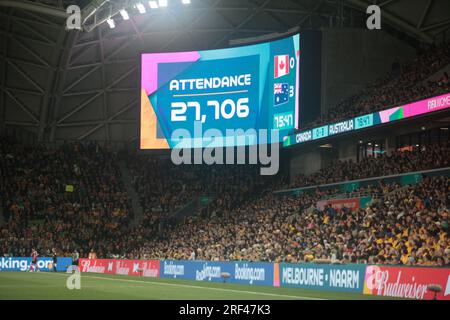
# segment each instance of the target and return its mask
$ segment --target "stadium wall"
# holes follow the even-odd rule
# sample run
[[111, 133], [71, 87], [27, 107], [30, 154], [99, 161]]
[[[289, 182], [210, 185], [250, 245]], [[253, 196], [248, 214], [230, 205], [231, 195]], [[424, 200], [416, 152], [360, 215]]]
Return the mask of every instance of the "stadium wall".
[[301, 127], [311, 122], [320, 117], [321, 95], [321, 60], [322, 33], [319, 31], [303, 31], [300, 36], [300, 49], [301, 53], [300, 62], [300, 79], [299, 88], [300, 92], [299, 99], [300, 106], [299, 115], [299, 125]]
[[425, 85], [428, 81], [435, 82], [436, 82], [442, 79], [444, 73], [450, 74], [450, 64], [440, 70], [436, 72], [431, 76], [424, 81], [423, 82]]
[[290, 177], [292, 178], [299, 174], [309, 175], [321, 169], [322, 163], [322, 156], [317, 148], [315, 150], [307, 151], [297, 156], [293, 156], [290, 161]]
[[415, 49], [405, 42], [391, 36], [383, 31], [370, 31], [366, 30], [345, 28], [341, 29], [334, 28], [322, 30], [322, 63], [321, 90], [322, 94], [321, 107], [322, 113], [339, 102], [343, 98], [356, 93], [366, 85], [387, 74], [391, 69], [392, 65], [397, 57], [400, 63], [411, 60], [416, 56]]
[[[393, 107], [387, 107], [386, 109], [348, 119], [335, 123], [329, 123], [323, 126], [303, 130], [288, 137], [283, 143], [283, 148], [290, 149], [290, 171], [291, 179], [299, 174], [309, 175], [325, 167], [334, 161], [358, 160], [359, 145], [371, 142], [375, 144], [380, 143], [382, 148], [381, 152], [389, 154], [397, 149], [400, 137], [406, 135], [417, 134], [423, 131], [443, 127], [450, 111], [450, 93], [444, 94]], [[323, 136], [318, 135], [324, 127], [325, 129]], [[360, 153], [359, 158], [365, 157]]]
[[[209, 282], [225, 282], [249, 285], [258, 285], [310, 289], [322, 291], [347, 292], [381, 296], [427, 300], [436, 298], [440, 300], [450, 300], [450, 268], [438, 268], [387, 266], [379, 266], [356, 264], [343, 265], [337, 264], [323, 264], [305, 263], [301, 264], [235, 261], [223, 262], [219, 261], [147, 260], [84, 259], [80, 259], [80, 271], [84, 273], [89, 272], [107, 274], [113, 274], [154, 277], [169, 279], [180, 279]], [[430, 285], [438, 285], [442, 290], [436, 294], [428, 289]]]
[[356, 147], [358, 144], [359, 138], [357, 137], [353, 137], [350, 139], [348, 139], [341, 141], [338, 142], [338, 146], [339, 160], [344, 161], [351, 160], [356, 161], [357, 159], [357, 152]]
[[415, 184], [421, 182], [424, 177], [439, 176], [450, 176], [450, 168], [446, 168], [434, 169], [430, 170], [411, 172], [395, 175], [376, 177], [335, 183], [297, 188], [287, 189], [275, 191], [274, 194], [281, 196], [293, 196], [307, 192], [313, 192], [318, 189], [323, 191], [328, 190], [334, 190], [339, 189], [343, 192], [351, 192], [359, 188], [377, 184], [381, 181], [384, 183], [397, 183], [402, 185]]

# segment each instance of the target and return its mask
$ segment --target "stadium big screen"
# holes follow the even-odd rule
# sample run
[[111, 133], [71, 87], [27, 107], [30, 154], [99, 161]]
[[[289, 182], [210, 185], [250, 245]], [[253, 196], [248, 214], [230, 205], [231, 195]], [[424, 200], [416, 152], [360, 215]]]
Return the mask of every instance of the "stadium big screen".
[[206, 139], [204, 133], [214, 128], [214, 147], [229, 147], [241, 145], [253, 145], [258, 143], [258, 133], [260, 129], [276, 129], [279, 133], [279, 141], [271, 141], [269, 136], [269, 142], [279, 142], [298, 128], [299, 98], [299, 81], [300, 38], [298, 34], [283, 39], [252, 45], [215, 50], [183, 52], [141, 54], [141, 106], [140, 149], [165, 149], [193, 147], [213, 147], [210, 139]]

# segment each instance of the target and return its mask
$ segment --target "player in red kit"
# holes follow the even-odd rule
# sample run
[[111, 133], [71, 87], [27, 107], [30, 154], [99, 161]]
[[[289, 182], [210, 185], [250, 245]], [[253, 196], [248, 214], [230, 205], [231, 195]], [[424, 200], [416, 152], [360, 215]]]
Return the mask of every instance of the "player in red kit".
[[37, 270], [37, 272], [41, 271], [39, 270], [37, 262], [38, 253], [33, 247], [32, 251], [31, 256], [32, 259], [30, 268], [30, 272]]

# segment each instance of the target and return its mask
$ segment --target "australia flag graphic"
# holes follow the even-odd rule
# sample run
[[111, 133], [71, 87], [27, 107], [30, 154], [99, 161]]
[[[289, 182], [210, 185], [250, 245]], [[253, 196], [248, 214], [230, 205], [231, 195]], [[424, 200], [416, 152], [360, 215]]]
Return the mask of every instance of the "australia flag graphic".
[[274, 86], [274, 106], [277, 106], [288, 102], [289, 100], [289, 87], [288, 83], [275, 83]]

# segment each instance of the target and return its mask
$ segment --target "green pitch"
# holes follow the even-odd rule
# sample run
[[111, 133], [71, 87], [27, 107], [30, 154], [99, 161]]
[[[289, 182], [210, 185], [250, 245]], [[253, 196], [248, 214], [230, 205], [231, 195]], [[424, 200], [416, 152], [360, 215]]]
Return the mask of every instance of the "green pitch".
[[43, 272], [38, 273], [20, 272], [0, 272], [0, 300], [11, 299], [121, 299], [137, 299], [190, 300], [194, 299], [205, 300], [211, 299], [220, 300], [238, 300], [313, 299], [373, 299], [378, 297], [357, 294], [322, 292], [289, 288], [277, 288], [266, 286], [249, 286], [236, 284], [200, 282], [187, 280], [163, 279], [112, 275], [92, 274], [81, 274], [81, 289], [68, 290], [65, 283], [70, 274]]

